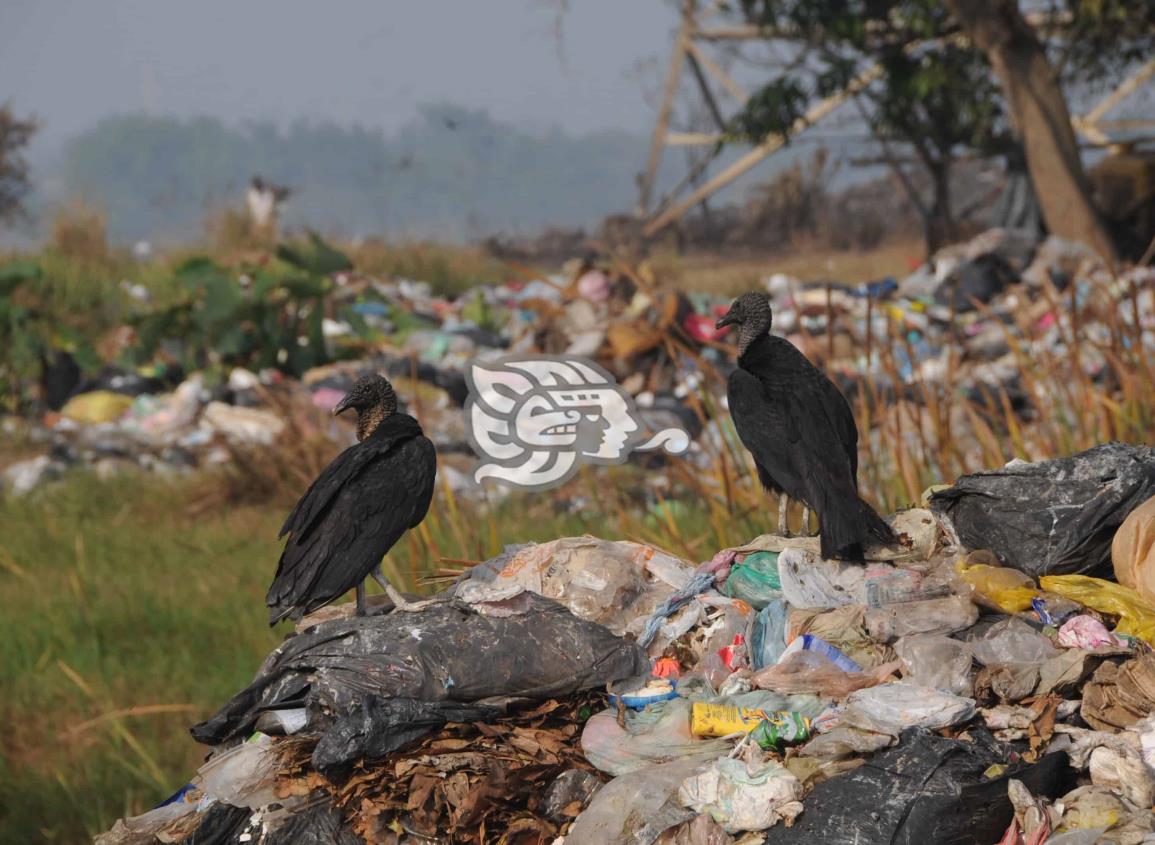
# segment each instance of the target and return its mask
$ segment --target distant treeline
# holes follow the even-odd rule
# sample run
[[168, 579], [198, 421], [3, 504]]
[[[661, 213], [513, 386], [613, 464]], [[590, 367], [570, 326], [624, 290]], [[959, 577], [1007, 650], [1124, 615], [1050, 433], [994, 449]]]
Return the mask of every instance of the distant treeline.
[[61, 174], [64, 192], [100, 205], [107, 213], [110, 236], [121, 241], [135, 239], [190, 240], [200, 235], [207, 214], [228, 205], [240, 205], [249, 179], [255, 174], [295, 190], [284, 215], [287, 225], [307, 225], [346, 236], [377, 235], [464, 239], [497, 232], [533, 232], [548, 226], [589, 224], [610, 213], [630, 208], [636, 197], [635, 174], [644, 162], [646, 138], [609, 130], [575, 138], [556, 130], [538, 135], [494, 121], [485, 113], [445, 104], [422, 107], [417, 118], [394, 135], [366, 128], [300, 121], [282, 129], [268, 122], [232, 127], [208, 117], [189, 119], [135, 115], [109, 117], [67, 144]]

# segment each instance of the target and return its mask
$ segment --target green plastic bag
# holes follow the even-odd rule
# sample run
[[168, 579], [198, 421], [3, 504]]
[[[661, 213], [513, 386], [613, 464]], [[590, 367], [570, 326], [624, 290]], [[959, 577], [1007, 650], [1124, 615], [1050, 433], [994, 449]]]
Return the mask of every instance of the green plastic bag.
[[743, 600], [757, 610], [763, 609], [771, 602], [782, 597], [778, 566], [778, 552], [758, 551], [747, 556], [742, 563], [734, 565], [722, 589], [724, 595]]

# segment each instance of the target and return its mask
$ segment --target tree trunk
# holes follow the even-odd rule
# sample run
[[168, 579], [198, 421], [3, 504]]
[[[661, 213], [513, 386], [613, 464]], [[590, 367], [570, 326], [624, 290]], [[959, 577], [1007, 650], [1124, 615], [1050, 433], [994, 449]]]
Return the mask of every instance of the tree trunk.
[[951, 207], [950, 188], [950, 162], [936, 162], [929, 168], [932, 182], [932, 204], [924, 221], [925, 229], [925, 237], [929, 259], [941, 248], [958, 240], [958, 230]]
[[1011, 119], [1024, 145], [1030, 175], [1044, 220], [1051, 233], [1089, 245], [1111, 262], [1116, 256], [1113, 243], [1094, 208], [1066, 102], [1054, 71], [1041, 44], [1019, 10], [1017, 0], [947, 0], [951, 11], [979, 48], [986, 53], [1008, 101]]

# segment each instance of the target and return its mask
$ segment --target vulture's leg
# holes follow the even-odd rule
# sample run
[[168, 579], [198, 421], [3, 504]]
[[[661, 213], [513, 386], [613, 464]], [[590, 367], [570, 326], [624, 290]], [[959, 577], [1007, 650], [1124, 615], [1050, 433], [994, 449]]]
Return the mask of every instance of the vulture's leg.
[[364, 582], [360, 582], [355, 588], [356, 604], [355, 615], [359, 617], [366, 616], [367, 614], [365, 588]]
[[812, 536], [810, 528], [810, 510], [809, 506], [804, 504], [802, 514], [802, 536]]
[[784, 537], [790, 537], [790, 532], [788, 522], [788, 517], [789, 497], [785, 492], [779, 493], [779, 508], [777, 534]]
[[410, 602], [404, 598], [398, 590], [390, 584], [383, 574], [379, 564], [371, 574], [374, 579], [382, 588], [394, 604], [396, 610], [407, 612], [418, 612], [430, 606], [443, 603], [446, 599], [436, 597], [415, 602]]

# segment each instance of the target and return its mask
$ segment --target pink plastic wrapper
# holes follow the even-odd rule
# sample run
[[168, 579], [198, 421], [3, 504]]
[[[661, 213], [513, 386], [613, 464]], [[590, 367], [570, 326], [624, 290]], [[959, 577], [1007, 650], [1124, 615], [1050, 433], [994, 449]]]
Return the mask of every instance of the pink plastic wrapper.
[[1058, 643], [1065, 648], [1074, 648], [1091, 650], [1102, 647], [1126, 647], [1127, 643], [1109, 631], [1103, 623], [1093, 617], [1086, 615], [1081, 615], [1072, 618], [1061, 626], [1058, 633]]

